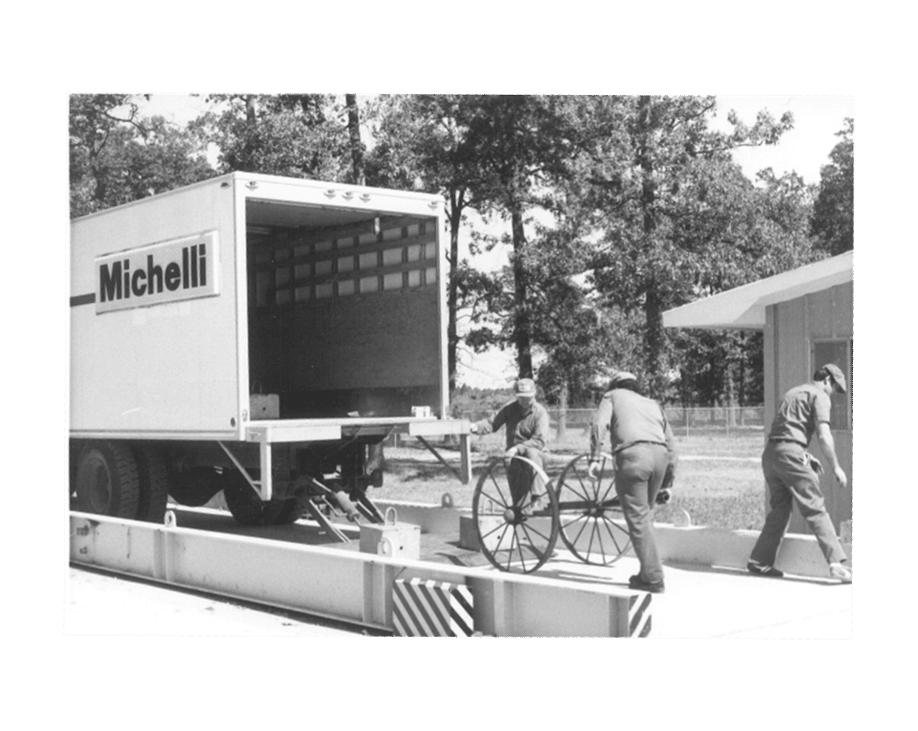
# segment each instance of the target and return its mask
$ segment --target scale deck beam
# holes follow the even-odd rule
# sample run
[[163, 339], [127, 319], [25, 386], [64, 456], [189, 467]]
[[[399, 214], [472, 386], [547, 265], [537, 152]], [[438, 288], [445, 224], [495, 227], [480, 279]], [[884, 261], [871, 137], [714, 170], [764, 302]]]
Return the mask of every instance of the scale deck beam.
[[534, 576], [502, 573], [489, 569], [459, 567], [300, 544], [177, 527], [172, 513], [168, 513], [166, 526], [75, 512], [71, 513], [70, 561], [169, 584], [386, 630], [393, 630], [393, 588], [396, 578], [417, 578], [468, 585], [474, 597], [474, 629], [484, 635], [531, 637], [632, 637], [635, 605], [650, 617], [645, 595], [615, 586], [585, 585]]

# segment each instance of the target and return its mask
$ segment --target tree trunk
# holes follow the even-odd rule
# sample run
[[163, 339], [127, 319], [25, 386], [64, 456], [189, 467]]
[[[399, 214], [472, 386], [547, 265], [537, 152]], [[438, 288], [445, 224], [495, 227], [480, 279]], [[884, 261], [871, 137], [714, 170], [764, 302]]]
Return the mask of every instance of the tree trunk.
[[533, 378], [531, 343], [531, 325], [528, 307], [528, 275], [526, 265], [526, 243], [523, 222], [523, 215], [518, 204], [514, 204], [511, 214], [511, 224], [514, 255], [513, 268], [515, 289], [514, 296], [516, 316], [515, 320], [514, 339], [517, 349], [518, 377]]
[[256, 135], [257, 117], [256, 100], [255, 95], [250, 95], [245, 96], [246, 114], [246, 130], [245, 141], [243, 147], [243, 156], [240, 167], [241, 170], [251, 172], [255, 170], [254, 159], [254, 153], [256, 145]]
[[561, 440], [566, 436], [567, 422], [567, 412], [569, 405], [569, 382], [566, 377], [561, 381], [559, 393], [559, 413], [557, 423], [556, 439]]
[[348, 121], [347, 123], [352, 160], [353, 182], [358, 185], [365, 185], [364, 148], [361, 138], [359, 126], [359, 112], [355, 94], [345, 94]]
[[107, 193], [107, 173], [103, 165], [96, 160], [92, 160], [91, 165], [92, 177], [95, 183], [92, 196], [95, 202], [95, 208], [92, 210], [99, 210], [104, 207], [104, 203]]
[[453, 397], [457, 384], [458, 344], [459, 344], [457, 314], [458, 286], [456, 275], [458, 264], [458, 250], [462, 211], [464, 207], [464, 192], [451, 191], [450, 198], [450, 209], [448, 213], [450, 228], [450, 248], [448, 261], [449, 265], [447, 302], [448, 308], [448, 322], [447, 345], [449, 397]]
[[663, 372], [662, 356], [664, 348], [664, 331], [662, 314], [663, 309], [654, 286], [647, 290], [644, 308], [646, 325], [645, 348], [645, 366], [647, 371], [645, 379], [648, 389], [648, 394], [657, 400], [662, 397], [665, 389], [665, 376]]
[[741, 332], [739, 335], [740, 353], [738, 384], [739, 388], [738, 399], [738, 404], [741, 408], [746, 405], [746, 371], [747, 349], [747, 339], [745, 333]]
[[[660, 398], [663, 394], [665, 383], [662, 366], [662, 356], [665, 338], [662, 319], [663, 308], [657, 283], [653, 271], [647, 276], [644, 308], [646, 324], [645, 351], [645, 379], [649, 394], [654, 398]], [[644, 246], [649, 248], [656, 246], [654, 234], [657, 227], [655, 206], [656, 196], [656, 185], [654, 181], [654, 168], [651, 152], [652, 118], [651, 120], [652, 100], [651, 96], [640, 96], [638, 103], [639, 144], [637, 161], [642, 171], [641, 207], [643, 219]]]
[[726, 373], [726, 380], [728, 409], [727, 414], [727, 426], [731, 427], [735, 426], [735, 417], [736, 397], [733, 370], [732, 366], [727, 366]]

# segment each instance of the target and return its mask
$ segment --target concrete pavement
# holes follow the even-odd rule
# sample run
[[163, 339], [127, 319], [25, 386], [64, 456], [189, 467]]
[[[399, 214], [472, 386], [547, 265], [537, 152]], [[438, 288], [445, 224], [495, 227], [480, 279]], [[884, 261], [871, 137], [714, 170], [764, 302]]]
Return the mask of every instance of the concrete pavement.
[[[852, 639], [852, 584], [844, 585], [825, 579], [786, 575], [782, 580], [752, 576], [743, 570], [666, 562], [665, 567], [666, 593], [653, 595], [653, 624], [650, 639], [703, 638], [821, 639]], [[627, 587], [628, 577], [638, 572], [637, 559], [625, 556], [610, 567], [588, 566], [576, 560], [554, 559], [539, 569], [539, 576], [588, 582], [612, 583]]]
[[343, 628], [335, 623], [255, 607], [198, 593], [71, 567], [68, 576], [65, 598], [64, 635], [73, 636], [211, 636], [238, 637], [243, 636], [280, 637], [358, 637], [362, 635], [360, 628]]

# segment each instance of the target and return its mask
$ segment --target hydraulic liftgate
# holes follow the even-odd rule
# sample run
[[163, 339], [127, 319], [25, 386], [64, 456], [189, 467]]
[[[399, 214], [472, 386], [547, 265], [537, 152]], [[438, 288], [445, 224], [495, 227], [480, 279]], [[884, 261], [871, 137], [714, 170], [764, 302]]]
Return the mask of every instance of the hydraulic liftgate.
[[[253, 480], [238, 462], [226, 444], [219, 442], [221, 447], [236, 465], [263, 500], [269, 500], [273, 496], [271, 449], [271, 444], [335, 440], [373, 435], [385, 437], [394, 432], [417, 438], [441, 463], [455, 474], [462, 484], [468, 484], [471, 473], [471, 456], [467, 421], [455, 419], [422, 419], [403, 417], [388, 418], [353, 418], [346, 421], [338, 421], [327, 419], [308, 419], [273, 421], [252, 421], [245, 428], [245, 441], [259, 443], [261, 480]], [[454, 435], [458, 437], [460, 444], [460, 462], [458, 468], [444, 459], [424, 437]]]
[[165, 526], [76, 512], [70, 514], [70, 559], [73, 564], [91, 566], [174, 585], [394, 632], [393, 613], [393, 589], [397, 580], [419, 579], [467, 586], [474, 598], [472, 615], [475, 631], [489, 636], [546, 637], [622, 637], [647, 636], [651, 627], [651, 595], [612, 586], [585, 585], [534, 576], [509, 574], [486, 569], [458, 567], [257, 538], [229, 535], [176, 527], [174, 513], [168, 512]]

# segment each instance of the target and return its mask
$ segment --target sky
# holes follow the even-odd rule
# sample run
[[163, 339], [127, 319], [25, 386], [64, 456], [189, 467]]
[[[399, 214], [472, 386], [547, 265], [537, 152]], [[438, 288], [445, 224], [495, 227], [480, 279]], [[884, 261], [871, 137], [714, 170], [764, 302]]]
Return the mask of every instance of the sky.
[[[845, 117], [854, 117], [854, 96], [810, 96], [790, 95], [780, 96], [728, 95], [717, 97], [717, 110], [712, 124], [716, 128], [728, 129], [727, 114], [734, 109], [744, 123], [751, 126], [760, 110], [768, 110], [776, 120], [789, 111], [794, 115], [794, 129], [784, 134], [777, 145], [734, 150], [734, 158], [749, 179], [754, 179], [758, 171], [771, 166], [777, 176], [793, 171], [801, 175], [807, 184], [819, 183], [821, 167], [829, 162], [829, 154], [839, 139], [835, 134], [843, 128]], [[513, 351], [493, 350], [483, 354], [460, 353], [459, 382], [478, 388], [504, 388], [515, 376], [515, 364]], [[139, 96], [137, 100], [142, 116], [160, 115], [177, 124], [183, 125], [206, 110], [207, 106], [203, 99], [189, 94], [152, 94], [149, 101]], [[475, 258], [474, 263], [479, 269], [494, 270], [507, 262], [506, 248], [496, 247], [493, 251]]]
[[778, 176], [794, 170], [801, 175], [807, 184], [819, 183], [820, 167], [829, 162], [829, 154], [839, 139], [835, 134], [843, 128], [845, 117], [854, 117], [854, 96], [722, 96], [717, 98], [718, 108], [717, 120], [725, 124], [728, 111], [734, 108], [745, 123], [752, 124], [759, 109], [767, 109], [777, 120], [788, 110], [794, 115], [795, 123], [792, 130], [784, 134], [777, 145], [744, 149], [734, 152], [734, 158], [750, 179], [760, 170], [770, 166]]

